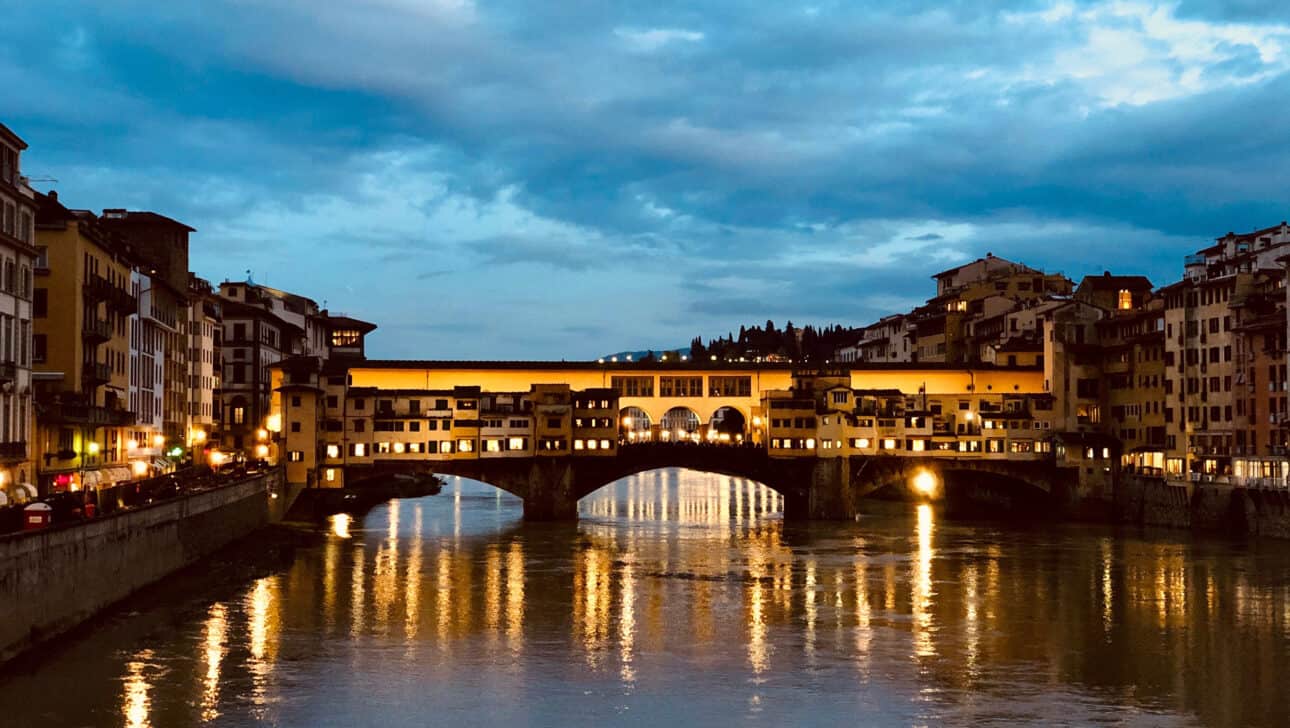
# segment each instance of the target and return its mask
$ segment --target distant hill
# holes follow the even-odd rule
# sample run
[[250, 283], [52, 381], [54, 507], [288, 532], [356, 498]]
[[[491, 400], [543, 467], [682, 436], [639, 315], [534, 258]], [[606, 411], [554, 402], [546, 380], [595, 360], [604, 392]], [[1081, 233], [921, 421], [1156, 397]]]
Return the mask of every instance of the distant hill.
[[[641, 350], [637, 351], [625, 351], [608, 354], [601, 357], [607, 361], [617, 358], [620, 361], [624, 361], [630, 356], [632, 361], [639, 361], [647, 357], [651, 352], [650, 350]], [[659, 359], [664, 354], [668, 355], [669, 359], [689, 354], [690, 349], [688, 346], [668, 349], [656, 349], [652, 350], [654, 357]]]

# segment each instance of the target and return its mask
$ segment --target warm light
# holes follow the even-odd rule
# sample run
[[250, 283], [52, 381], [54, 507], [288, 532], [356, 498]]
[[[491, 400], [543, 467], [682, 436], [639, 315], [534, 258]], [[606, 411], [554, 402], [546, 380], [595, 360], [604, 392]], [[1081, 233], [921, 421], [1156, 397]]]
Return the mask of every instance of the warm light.
[[340, 538], [345, 539], [351, 538], [350, 527], [352, 520], [352, 515], [345, 513], [338, 513], [330, 517], [332, 534]]
[[203, 430], [198, 430], [194, 432], [193, 438], [194, 442], [198, 443], [202, 443], [206, 441], [207, 437], [207, 433]]
[[805, 442], [806, 449], [815, 449], [815, 440], [812, 438], [808, 438]]
[[89, 442], [87, 448], [87, 450], [90, 455], [95, 455], [99, 453], [100, 447], [97, 442]]
[[924, 496], [930, 497], [935, 493], [937, 486], [937, 478], [931, 471], [924, 469], [916, 473], [912, 480], [912, 484], [915, 490]]
[[971, 422], [975, 419], [975, 414], [971, 411], [967, 411], [964, 416], [965, 421]]
[[133, 450], [137, 449], [139, 445], [138, 441], [134, 439], [129, 439], [126, 444], [127, 450]]
[[329, 482], [334, 482], [336, 479], [336, 470], [333, 468], [328, 468], [324, 470], [325, 474], [325, 480]]
[[393, 453], [400, 454], [405, 451], [405, 447], [404, 443], [400, 442], [393, 443]]
[[223, 453], [219, 451], [211, 451], [209, 455], [209, 460], [212, 466], [217, 467], [227, 462], [227, 456]]
[[333, 444], [329, 444], [326, 448], [326, 456], [329, 458], [336, 458], [340, 457], [340, 449], [338, 445]]
[[137, 476], [143, 476], [147, 474], [148, 466], [147, 462], [142, 460], [133, 461], [131, 466], [133, 474]]
[[685, 430], [681, 429], [677, 429], [675, 433], [677, 438], [684, 438], [686, 434]]
[[153, 446], [159, 448], [163, 446], [165, 442], [165, 439], [164, 435], [158, 434], [153, 437]]
[[281, 414], [271, 414], [266, 419], [266, 428], [270, 431], [275, 432], [281, 432], [282, 426]]
[[760, 427], [762, 424], [762, 418], [759, 416], [755, 416], [752, 418], [752, 422], [755, 427]]
[[262, 458], [266, 458], [269, 453], [269, 449], [267, 445], [262, 444], [257, 446], [255, 451], [257, 457]]
[[630, 428], [632, 425], [633, 419], [629, 416], [624, 416], [622, 419], [622, 423], [623, 427]]
[[267, 439], [268, 435], [268, 430], [264, 428], [257, 429], [256, 435], [258, 440], [263, 440]]

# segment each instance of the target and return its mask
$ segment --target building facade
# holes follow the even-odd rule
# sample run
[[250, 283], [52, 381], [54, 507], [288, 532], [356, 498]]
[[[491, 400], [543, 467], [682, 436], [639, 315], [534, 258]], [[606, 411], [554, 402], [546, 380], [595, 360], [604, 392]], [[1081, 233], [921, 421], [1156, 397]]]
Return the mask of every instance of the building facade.
[[37, 262], [35, 241], [36, 197], [22, 174], [21, 155], [28, 145], [7, 127], [0, 123], [0, 494], [6, 499], [25, 488], [28, 497], [35, 477], [31, 440], [34, 434], [32, 359], [34, 272]]

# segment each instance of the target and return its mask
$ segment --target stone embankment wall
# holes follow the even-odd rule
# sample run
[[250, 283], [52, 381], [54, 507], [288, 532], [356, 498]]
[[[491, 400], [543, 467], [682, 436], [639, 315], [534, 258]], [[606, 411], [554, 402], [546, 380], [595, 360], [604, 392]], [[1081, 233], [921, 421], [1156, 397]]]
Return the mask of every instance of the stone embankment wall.
[[208, 491], [171, 499], [83, 524], [0, 537], [0, 662], [80, 623], [106, 607], [282, 516], [288, 503], [279, 470]]
[[1241, 536], [1252, 536], [1290, 539], [1290, 491], [1251, 489], [1220, 484], [1188, 483], [1170, 483], [1160, 479], [1124, 476], [1117, 491], [1114, 510], [1119, 521], [1144, 525], [1220, 532]]

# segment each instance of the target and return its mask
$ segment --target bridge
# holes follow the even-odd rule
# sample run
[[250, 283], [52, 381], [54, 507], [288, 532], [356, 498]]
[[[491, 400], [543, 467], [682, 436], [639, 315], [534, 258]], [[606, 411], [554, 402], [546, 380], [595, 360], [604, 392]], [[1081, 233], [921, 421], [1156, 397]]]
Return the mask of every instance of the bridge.
[[853, 519], [860, 500], [888, 487], [906, 488], [919, 474], [938, 486], [993, 482], [1013, 493], [1034, 492], [1062, 501], [1101, 486], [1113, 457], [1105, 442], [1062, 441], [1061, 414], [1044, 388], [1042, 371], [1032, 368], [991, 367], [971, 369], [942, 365], [867, 366], [833, 371], [795, 371], [787, 365], [660, 363], [609, 366], [599, 363], [337, 361], [297, 358], [275, 366], [271, 444], [286, 465], [287, 481], [329, 488], [385, 472], [424, 472], [462, 476], [488, 483], [523, 498], [528, 520], [576, 519], [578, 499], [609, 483], [641, 471], [679, 467], [746, 478], [763, 483], [784, 496], [786, 518]]
[[[799, 457], [773, 457], [761, 446], [654, 442], [622, 445], [613, 457], [518, 458], [476, 459], [433, 462], [382, 461], [362, 470], [368, 476], [397, 472], [460, 476], [488, 484], [523, 499], [525, 520], [576, 520], [578, 501], [605, 486], [623, 478], [657, 469], [680, 468], [735, 477], [762, 483], [784, 498], [784, 516], [792, 520], [853, 520], [860, 511], [860, 501], [884, 489], [894, 489], [898, 495], [927, 499], [943, 497], [947, 488], [970, 487], [1060, 503], [1072, 497], [1078, 485], [1078, 469], [1057, 467], [1053, 461], [1000, 461], [891, 456]], [[920, 482], [932, 485], [930, 493], [919, 489]]]

